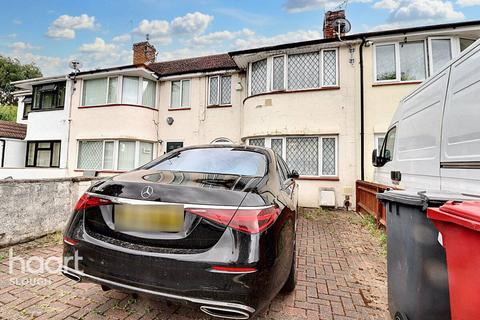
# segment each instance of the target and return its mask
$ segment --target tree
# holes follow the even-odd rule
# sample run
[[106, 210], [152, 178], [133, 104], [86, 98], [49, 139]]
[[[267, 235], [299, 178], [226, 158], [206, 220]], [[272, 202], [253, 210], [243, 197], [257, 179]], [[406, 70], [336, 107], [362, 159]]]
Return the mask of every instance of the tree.
[[38, 66], [33, 63], [29, 64], [21, 64], [19, 60], [14, 58], [6, 57], [0, 55], [0, 105], [11, 105], [15, 104], [15, 99], [12, 94], [15, 89], [11, 82], [16, 81], [39, 77], [42, 77], [42, 74]]

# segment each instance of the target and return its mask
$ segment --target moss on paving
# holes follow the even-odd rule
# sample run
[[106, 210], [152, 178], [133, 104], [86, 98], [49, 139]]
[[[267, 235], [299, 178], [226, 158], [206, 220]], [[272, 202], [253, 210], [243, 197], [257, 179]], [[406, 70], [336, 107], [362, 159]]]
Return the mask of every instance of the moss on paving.
[[361, 225], [367, 229], [380, 243], [382, 249], [382, 253], [385, 257], [387, 253], [387, 235], [385, 231], [382, 227], [379, 227], [375, 219], [376, 218], [371, 215], [367, 215], [362, 217], [361, 221]]

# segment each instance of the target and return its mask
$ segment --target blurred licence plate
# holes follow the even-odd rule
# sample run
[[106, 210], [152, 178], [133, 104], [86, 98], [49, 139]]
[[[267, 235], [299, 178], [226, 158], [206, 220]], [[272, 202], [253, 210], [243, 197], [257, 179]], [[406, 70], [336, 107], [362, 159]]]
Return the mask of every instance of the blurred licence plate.
[[121, 205], [116, 205], [114, 213], [115, 225], [115, 229], [119, 231], [161, 232], [177, 232], [183, 230], [184, 220], [184, 209], [183, 205], [133, 205], [123, 204]]

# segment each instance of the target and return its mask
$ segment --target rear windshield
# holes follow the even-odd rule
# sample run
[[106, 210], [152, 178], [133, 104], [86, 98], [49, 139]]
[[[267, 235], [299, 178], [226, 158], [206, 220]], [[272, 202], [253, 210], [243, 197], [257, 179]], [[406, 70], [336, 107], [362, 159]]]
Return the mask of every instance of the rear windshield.
[[234, 148], [206, 148], [204, 149], [192, 149], [175, 152], [168, 154], [157, 162], [148, 167], [151, 169], [175, 171], [211, 173], [240, 175], [245, 176], [264, 176], [266, 172], [267, 161], [265, 155], [257, 152]]

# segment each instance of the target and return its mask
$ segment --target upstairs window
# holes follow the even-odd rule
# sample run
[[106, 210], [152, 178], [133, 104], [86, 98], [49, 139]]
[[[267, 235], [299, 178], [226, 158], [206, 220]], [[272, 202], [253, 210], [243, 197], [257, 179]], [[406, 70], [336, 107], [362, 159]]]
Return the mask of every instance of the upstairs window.
[[397, 80], [396, 52], [396, 44], [389, 44], [387, 45], [379, 45], [375, 47], [376, 61], [376, 81], [382, 81]]
[[423, 41], [400, 43], [400, 61], [401, 81], [407, 81], [424, 80], [426, 77], [426, 67], [425, 46]]
[[23, 117], [21, 117], [25, 120], [28, 119], [28, 115], [32, 109], [32, 103], [33, 101], [32, 96], [25, 96], [23, 100], [24, 109], [23, 110]]
[[171, 81], [171, 102], [170, 106], [172, 109], [177, 108], [186, 108], [190, 107], [190, 80], [180, 80], [176, 81]]
[[213, 76], [209, 78], [209, 88], [208, 101], [208, 105], [231, 105], [231, 76]]
[[312, 53], [306, 53], [290, 55], [288, 57], [288, 89], [291, 90], [314, 88], [320, 87], [320, 75], [319, 52], [314, 52]]
[[54, 83], [35, 86], [33, 88], [33, 101], [32, 110], [45, 110], [64, 109], [66, 82], [57, 82], [59, 83]]
[[85, 80], [83, 88], [83, 105], [86, 106], [103, 105], [109, 103], [117, 103], [118, 87], [118, 77], [107, 77], [109, 78], [104, 78]]
[[460, 40], [460, 51], [462, 52], [468, 48], [471, 45], [476, 41], [472, 39], [462, 38]]
[[[110, 77], [84, 80], [83, 89], [82, 106], [95, 106], [109, 104], [118, 104], [118, 103], [134, 105], [140, 105], [155, 108], [156, 92], [156, 82], [142, 77], [123, 77], [116, 76]], [[120, 77], [122, 82], [121, 90], [119, 90]]]
[[325, 87], [338, 87], [338, 49], [323, 49], [325, 50], [311, 52], [286, 55], [278, 55], [254, 62], [250, 64], [250, 95], [258, 94], [271, 91], [313, 89]]
[[453, 55], [452, 52], [452, 42], [450, 38], [429, 38], [430, 56], [430, 62], [431, 74], [434, 74], [439, 71], [451, 60]]
[[267, 58], [262, 60], [258, 61], [251, 64], [251, 95], [262, 93], [267, 91]]

